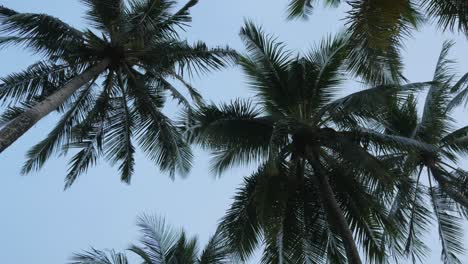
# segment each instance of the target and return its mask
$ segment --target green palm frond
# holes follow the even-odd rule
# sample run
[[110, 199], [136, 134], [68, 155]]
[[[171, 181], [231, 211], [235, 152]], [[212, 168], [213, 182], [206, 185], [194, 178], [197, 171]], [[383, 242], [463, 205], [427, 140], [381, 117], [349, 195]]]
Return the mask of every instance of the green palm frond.
[[1, 103], [13, 104], [43, 97], [49, 94], [52, 87], [56, 89], [66, 83], [75, 72], [70, 71], [69, 65], [58, 65], [42, 61], [29, 66], [25, 71], [11, 74], [1, 78], [2, 83], [0, 85], [0, 99]]
[[[313, 11], [316, 0], [290, 0], [290, 1], [287, 12], [288, 12], [288, 18], [290, 19], [299, 18], [306, 19]], [[338, 6], [341, 2], [341, 0], [324, 0], [325, 4], [326, 4], [330, 6]]]
[[460, 229], [462, 219], [458, 216], [453, 202], [441, 190], [436, 187], [431, 187], [430, 192], [433, 208], [438, 225], [439, 232], [439, 236], [442, 246], [442, 259], [444, 263], [462, 263], [459, 257], [464, 254], [463, 241], [463, 233], [461, 227]]
[[230, 263], [233, 259], [232, 253], [227, 246], [227, 242], [225, 238], [222, 234], [221, 230], [217, 230], [217, 231], [214, 235], [210, 237], [207, 244], [202, 251], [198, 259], [198, 264], [219, 264]]
[[405, 255], [409, 257], [414, 262], [418, 261], [423, 262], [427, 256], [429, 248], [427, 246], [421, 238], [422, 234], [428, 230], [431, 218], [429, 212], [426, 208], [423, 194], [427, 191], [424, 190], [427, 189], [419, 186], [416, 186], [414, 197], [409, 208], [405, 209], [403, 213], [408, 220], [407, 225], [408, 226], [406, 240], [404, 244], [404, 249]]
[[73, 255], [69, 264], [129, 264], [127, 257], [122, 253], [117, 253], [114, 251], [110, 251], [108, 252], [97, 250], [93, 248], [92, 249], [83, 253], [77, 253]]
[[83, 117], [83, 121], [73, 127], [71, 131], [70, 139], [70, 143], [63, 146], [64, 153], [67, 153], [69, 149], [79, 149], [79, 151], [71, 158], [67, 175], [65, 179], [65, 189], [69, 188], [82, 173], [86, 172], [89, 167], [96, 164], [97, 160], [101, 156], [103, 148], [103, 140], [106, 125], [108, 125], [108, 111], [112, 106], [109, 99], [109, 94], [113, 85], [107, 81], [106, 89], [103, 90], [97, 99], [91, 110]]
[[166, 0], [162, 1], [148, 0], [143, 1], [133, 0], [129, 2], [130, 7], [126, 14], [129, 19], [129, 34], [136, 36], [145, 38], [147, 34], [165, 37], [168, 34], [172, 36], [177, 36], [177, 30], [186, 28], [189, 22], [191, 22], [190, 9], [198, 3], [198, 0], [189, 0], [184, 6], [174, 13], [170, 12], [175, 8], [175, 2]]
[[314, 48], [306, 55], [307, 61], [310, 62], [311, 68], [318, 73], [306, 74], [310, 79], [306, 79], [306, 86], [313, 87], [312, 94], [308, 95], [311, 99], [317, 98], [318, 103], [315, 104], [315, 109], [331, 102], [334, 98], [339, 86], [344, 82], [344, 66], [346, 59], [346, 46], [349, 38], [343, 33], [339, 33], [333, 37], [329, 36], [325, 38]]
[[468, 153], [468, 126], [467, 126], [460, 128], [448, 134], [444, 137], [441, 140], [441, 148], [447, 148], [458, 153]]
[[189, 75], [206, 73], [211, 70], [218, 70], [236, 61], [238, 56], [236, 51], [227, 47], [220, 47], [210, 48], [204, 43], [200, 41], [191, 44], [185, 41], [171, 39], [164, 42], [159, 42], [149, 45], [148, 49], [145, 53], [145, 56], [141, 58], [142, 62], [149, 65], [148, 69], [160, 74], [162, 73], [171, 75], [176, 71], [183, 76], [185, 72]]
[[[401, 80], [401, 61], [399, 49], [401, 45], [402, 38], [409, 33], [411, 29], [417, 27], [420, 21], [420, 15], [411, 1], [404, 0], [400, 0], [389, 2], [382, 2], [353, 0], [349, 2], [351, 9], [348, 14], [348, 27], [351, 35], [350, 39], [351, 43], [350, 64], [351, 68], [356, 74], [373, 83], [389, 83]], [[385, 13], [380, 12], [385, 9]]]
[[440, 135], [446, 134], [450, 125], [448, 121], [450, 121], [447, 115], [447, 107], [450, 97], [449, 91], [450, 87], [450, 83], [453, 79], [453, 75], [450, 73], [452, 69], [453, 61], [447, 58], [450, 48], [455, 44], [452, 42], [445, 42], [439, 57], [436, 67], [433, 79], [433, 83], [430, 88], [426, 97], [424, 108], [420, 122], [414, 133], [414, 135], [428, 143], [434, 144], [439, 140]]
[[462, 76], [452, 88], [451, 91], [453, 93], [457, 93], [452, 99], [449, 104], [448, 103], [447, 110], [449, 111], [463, 103], [464, 103], [465, 107], [468, 103], [468, 73], [466, 73], [466, 74]]
[[203, 106], [192, 115], [195, 122], [189, 132], [195, 137], [196, 142], [205, 148], [213, 149], [215, 156], [213, 163], [214, 170], [219, 173], [236, 164], [241, 164], [245, 162], [252, 162], [264, 160], [267, 157], [270, 146], [274, 123], [271, 119], [260, 116], [258, 111], [252, 103], [248, 101], [235, 100], [229, 104], [224, 104], [219, 106], [211, 105]]
[[8, 37], [0, 39], [0, 47], [6, 44], [24, 46], [31, 49], [36, 52], [49, 56], [60, 56], [83, 46], [84, 39], [82, 33], [69, 25], [54, 17], [43, 14], [37, 14], [19, 13], [0, 5], [0, 33], [6, 33]]
[[228, 247], [232, 249], [235, 256], [244, 261], [249, 258], [260, 244], [262, 231], [261, 232], [260, 220], [254, 203], [256, 183], [260, 174], [265, 173], [264, 171], [259, 170], [258, 172], [244, 179], [242, 187], [238, 189], [233, 202], [225, 215], [221, 223], [221, 231], [223, 235], [227, 239]]
[[195, 263], [196, 261], [198, 248], [198, 242], [196, 238], [188, 238], [184, 231], [182, 231], [177, 242], [169, 251], [166, 257], [167, 258], [167, 262], [172, 263]]
[[26, 102], [22, 102], [20, 105], [14, 106], [8, 106], [0, 116], [0, 127], [4, 126], [5, 125], [14, 120], [14, 119], [22, 114], [37, 103], [36, 101], [24, 101]]
[[438, 26], [445, 30], [449, 29], [453, 31], [457, 30], [463, 33], [468, 34], [468, 3], [463, 0], [422, 0], [422, 4], [424, 7], [428, 15], [434, 19], [437, 20]]
[[380, 117], [379, 112], [383, 114], [384, 112], [382, 108], [387, 107], [387, 105], [395, 100], [395, 97], [401, 99], [406, 98], [411, 94], [431, 85], [431, 82], [423, 82], [419, 83], [412, 83], [404, 85], [382, 85], [362, 90], [340, 98], [333, 101], [321, 108], [317, 116], [326, 119], [326, 114], [330, 115], [330, 119], [336, 123], [339, 119], [338, 118], [349, 116], [350, 114], [354, 114], [377, 119]]
[[65, 113], [57, 124], [47, 136], [47, 137], [31, 148], [27, 154], [27, 160], [22, 169], [22, 173], [25, 174], [35, 170], [39, 170], [45, 163], [51, 155], [52, 155], [63, 145], [69, 144], [70, 137], [72, 128], [82, 120], [86, 114], [86, 110], [89, 109], [94, 102], [92, 93], [90, 93], [95, 82], [93, 81], [81, 91], [79, 96], [73, 103], [71, 108]]
[[286, 86], [285, 80], [288, 75], [287, 71], [290, 63], [292, 61], [290, 52], [286, 50], [284, 44], [276, 40], [273, 36], [265, 34], [262, 28], [256, 26], [253, 22], [247, 21], [242, 29], [240, 34], [241, 38], [244, 42], [248, 52], [248, 57], [240, 57], [240, 64], [248, 78], [250, 86], [254, 89], [259, 98], [271, 105], [269, 110], [274, 111], [275, 107], [280, 107], [284, 111], [286, 106], [289, 92]]
[[[142, 234], [140, 241], [143, 246], [142, 250], [147, 256], [152, 261], [148, 263], [166, 263], [166, 258], [173, 247], [176, 245], [179, 238], [179, 233], [170, 228], [167, 224], [164, 218], [158, 217], [153, 215], [149, 215], [143, 214], [138, 219], [137, 224]], [[134, 249], [133, 252], [137, 253]]]
[[67, 174], [65, 178], [65, 189], [68, 189], [75, 182], [79, 175], [86, 172], [90, 166], [95, 165], [98, 159], [102, 152], [102, 141], [103, 129], [101, 125], [96, 127], [92, 127], [91, 131], [87, 131], [87, 135], [85, 137], [81, 136], [80, 137], [79, 141], [73, 142], [67, 145], [66, 144], [66, 149], [80, 149], [70, 160]]
[[[107, 158], [113, 164], [120, 162], [119, 169], [121, 173], [121, 180], [124, 182], [129, 183], [134, 170], [135, 158], [134, 159], [135, 149], [132, 141], [135, 124], [136, 112], [134, 109], [130, 108], [127, 96], [127, 91], [123, 90], [120, 96], [120, 100], [109, 117], [111, 125], [106, 130], [105, 150]], [[122, 78], [119, 76], [120, 87], [124, 87]]]
[[114, 31], [116, 27], [121, 25], [121, 20], [124, 13], [124, 1], [120, 0], [80, 0], [88, 9], [85, 17], [93, 26], [100, 30], [105, 30], [110, 32]]

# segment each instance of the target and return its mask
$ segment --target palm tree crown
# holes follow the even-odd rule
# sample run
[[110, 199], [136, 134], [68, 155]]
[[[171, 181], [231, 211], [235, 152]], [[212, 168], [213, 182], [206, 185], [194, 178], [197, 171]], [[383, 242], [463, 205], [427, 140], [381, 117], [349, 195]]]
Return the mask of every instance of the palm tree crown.
[[[468, 172], [458, 167], [460, 156], [468, 154], [467, 126], [453, 130], [454, 124], [450, 115], [458, 98], [452, 99], [451, 91], [455, 91], [464, 87], [465, 76], [458, 80], [452, 72], [454, 61], [447, 58], [448, 52], [453, 43], [447, 41], [443, 46], [430, 87], [428, 91], [421, 116], [418, 116], [417, 103], [413, 96], [408, 97], [403, 103], [394, 101], [389, 108], [388, 115], [382, 124], [388, 134], [403, 136], [415, 139], [437, 147], [437, 152], [412, 151], [405, 155], [400, 155], [401, 169], [400, 174], [407, 177], [409, 181], [400, 186], [391, 205], [390, 217], [401, 222], [401, 226], [405, 227], [403, 244], [395, 245], [404, 249], [414, 259], [422, 259], [426, 254], [426, 247], [421, 237], [422, 232], [428, 229], [432, 219], [431, 211], [438, 225], [439, 236], [442, 246], [442, 260], [446, 263], [461, 263], [459, 256], [464, 252], [461, 222], [467, 214], [468, 204], [468, 194], [466, 187], [468, 176]], [[432, 210], [426, 208], [427, 201], [431, 204]], [[426, 176], [426, 181], [421, 177]]]
[[418, 29], [425, 21], [434, 20], [442, 30], [458, 31], [468, 36], [468, 2], [464, 0], [350, 0], [343, 1], [339, 0], [325, 0], [321, 1], [311, 0], [290, 0], [288, 10], [289, 18], [305, 18], [312, 13], [318, 1], [330, 6], [337, 6], [343, 3], [347, 3], [351, 10], [347, 12], [346, 23], [352, 39], [356, 44], [351, 56], [356, 65], [362, 68], [362, 72], [367, 72], [367, 78], [378, 82], [385, 81], [393, 81], [401, 79], [401, 59], [399, 49], [403, 45], [402, 40], [412, 33], [413, 29]]
[[161, 112], [166, 96], [170, 95], [185, 107], [190, 107], [191, 100], [183, 96], [170, 81], [175, 80], [185, 86], [194, 102], [201, 102], [201, 96], [183, 77], [184, 72], [190, 74], [221, 68], [237, 56], [230, 48], [209, 48], [202, 42], [190, 44], [180, 38], [179, 33], [191, 20], [189, 10], [199, 1], [191, 0], [177, 11], [172, 11], [177, 2], [166, 0], [117, 0], [81, 0], [87, 7], [86, 19], [93, 28], [80, 31], [51, 16], [40, 14], [19, 13], [5, 7], [0, 7], [0, 32], [8, 34], [0, 39], [0, 45], [18, 45], [26, 47], [41, 55], [44, 59], [32, 65], [22, 72], [3, 77], [0, 86], [0, 100], [9, 107], [1, 119], [3, 126], [0, 132], [0, 144], [3, 150], [44, 116], [54, 110], [61, 112], [61, 119], [48, 135], [28, 152], [28, 159], [23, 168], [23, 174], [40, 168], [53, 153], [65, 153], [71, 149], [79, 149], [71, 160], [65, 186], [70, 186], [80, 174], [103, 157], [113, 164], [118, 164], [122, 181], [129, 182], [134, 169], [135, 140], [147, 155], [161, 170], [169, 172], [172, 177], [176, 172], [185, 173], [189, 170], [192, 156], [189, 146], [185, 143], [179, 130], [171, 119]]
[[[140, 241], [140, 245], [132, 245], [128, 250], [140, 257], [144, 264], [222, 264], [233, 263], [229, 252], [225, 246], [222, 236], [218, 233], [212, 236], [203, 250], [199, 253], [198, 242], [197, 238], [189, 238], [183, 230], [176, 231], [169, 226], [163, 218], [151, 215], [142, 215], [138, 220], [138, 225], [142, 234]], [[74, 254], [69, 264], [125, 264], [129, 263], [127, 256], [123, 253], [117, 253], [112, 250], [108, 252], [94, 249], [81, 253]]]
[[390, 195], [397, 179], [390, 154], [395, 152], [404, 153], [416, 149], [431, 153], [435, 148], [411, 138], [381, 133], [373, 127], [388, 100], [401, 97], [409, 92], [428, 85], [428, 83], [418, 83], [405, 85], [382, 85], [338, 98], [337, 94], [345, 79], [344, 74], [349, 65], [349, 43], [346, 37], [327, 38], [304, 56], [294, 55], [272, 37], [265, 34], [249, 21], [240, 32], [247, 47], [248, 55], [240, 58], [240, 63], [249, 79], [249, 83], [255, 94], [255, 101], [238, 100], [228, 104], [203, 106], [195, 113], [193, 126], [189, 128], [194, 137], [194, 141], [214, 151], [213, 170], [219, 173], [232, 166], [249, 162], [258, 162], [262, 164], [254, 174], [246, 178], [221, 225], [231, 247], [242, 258], [247, 258], [263, 238], [265, 245], [263, 263], [324, 263], [328, 261], [332, 263], [361, 263], [357, 247], [361, 246], [369, 261], [377, 263], [385, 258], [386, 251], [383, 246], [384, 228], [390, 232], [399, 230], [387, 216], [386, 197]]

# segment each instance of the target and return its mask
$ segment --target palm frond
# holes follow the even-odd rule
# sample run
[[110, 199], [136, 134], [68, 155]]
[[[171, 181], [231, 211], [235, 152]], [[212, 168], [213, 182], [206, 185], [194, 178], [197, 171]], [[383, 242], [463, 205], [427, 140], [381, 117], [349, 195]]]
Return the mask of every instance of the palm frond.
[[[347, 2], [352, 6], [347, 18], [350, 35], [350, 42], [349, 69], [365, 80], [375, 84], [390, 83], [398, 82], [402, 79], [401, 70], [402, 70], [400, 53], [399, 51], [403, 37], [408, 34], [411, 29], [418, 26], [420, 19], [420, 15], [411, 1], [403, 0], [388, 2], [362, 1], [354, 0]], [[381, 10], [386, 10], [382, 14]]]
[[120, 0], [80, 0], [88, 9], [85, 18], [95, 27], [100, 30], [106, 31], [110, 33], [115, 31], [115, 27], [121, 25], [120, 21], [124, 13], [124, 1]]
[[126, 256], [122, 253], [117, 253], [113, 250], [108, 252], [97, 250], [93, 248], [91, 250], [81, 253], [77, 253], [73, 255], [69, 264], [128, 264], [128, 260]]
[[257, 180], [258, 174], [262, 173], [260, 170], [258, 173], [244, 179], [242, 187], [238, 189], [233, 202], [225, 215], [220, 225], [222, 234], [227, 239], [228, 247], [232, 250], [234, 255], [244, 261], [249, 258], [260, 243], [261, 233], [262, 235], [259, 216], [257, 214], [254, 203], [255, 196], [255, 187]]
[[230, 263], [233, 258], [231, 252], [227, 246], [227, 242], [225, 237], [223, 237], [221, 230], [217, 230], [217, 231], [214, 235], [210, 237], [206, 246], [205, 246], [198, 259], [198, 264], [217, 264]]
[[121, 173], [121, 180], [127, 183], [129, 183], [134, 170], [135, 160], [134, 156], [135, 150], [132, 140], [135, 123], [136, 111], [130, 107], [126, 93], [127, 93], [121, 75], [118, 76], [119, 81], [119, 85], [122, 89], [122, 93], [118, 99], [118, 105], [114, 105], [114, 110], [110, 114], [109, 120], [110, 126], [106, 128], [106, 138], [104, 147], [107, 158], [113, 164], [120, 162], [119, 169]]
[[173, 121], [161, 112], [161, 99], [159, 94], [155, 93], [145, 85], [143, 77], [137, 71], [130, 71], [126, 73], [130, 75], [127, 81], [130, 95], [134, 100], [138, 114], [135, 122], [140, 124], [136, 131], [136, 135], [139, 143], [142, 149], [148, 156], [152, 160], [158, 165], [161, 170], [169, 172], [171, 178], [175, 177], [176, 172], [182, 175], [186, 175], [190, 169], [192, 160], [192, 154], [189, 146], [183, 139], [182, 133], [175, 125]]
[[51, 94], [52, 90], [57, 89], [66, 83], [77, 72], [73, 72], [68, 65], [57, 65], [49, 62], [41, 61], [30, 66], [25, 70], [21, 72], [11, 74], [1, 78], [2, 83], [0, 85], [0, 102], [4, 103], [8, 102], [10, 105], [19, 102], [32, 100], [37, 98], [41, 98], [45, 95]]
[[71, 108], [62, 116], [60, 120], [50, 133], [48, 134], [46, 138], [41, 141], [30, 149], [27, 154], [27, 160], [22, 169], [22, 173], [26, 174], [34, 170], [39, 170], [52, 155], [63, 145], [70, 143], [70, 138], [72, 127], [78, 124], [83, 119], [86, 114], [87, 110], [91, 108], [92, 103], [94, 103], [92, 89], [95, 81], [91, 81], [87, 86], [83, 88], [78, 97], [73, 103]]
[[[262, 28], [256, 26], [253, 22], [247, 21], [241, 31], [240, 35], [247, 49], [248, 53], [248, 57], [241, 57], [239, 62], [248, 78], [249, 78], [249, 84], [261, 100], [266, 103], [266, 107], [271, 111], [276, 108], [275, 106], [279, 107], [283, 110], [286, 108], [288, 96], [288, 89], [285, 82], [288, 76], [288, 69], [292, 60], [291, 57], [291, 52], [287, 51], [283, 43], [277, 41], [273, 36], [265, 34]], [[267, 106], [271, 103], [271, 107]]]
[[447, 107], [447, 111], [449, 111], [458, 106], [464, 102], [465, 106], [465, 108], [468, 103], [468, 73], [466, 73], [466, 74], [462, 76], [452, 88], [451, 91], [453, 93], [457, 93], [451, 100]]
[[447, 58], [450, 48], [455, 44], [452, 42], [444, 42], [436, 67], [433, 79], [433, 83], [430, 88], [426, 97], [423, 113], [420, 121], [415, 131], [414, 135], [428, 143], [435, 144], [439, 139], [440, 135], [446, 134], [448, 129], [449, 124], [448, 123], [449, 119], [447, 115], [447, 107], [450, 98], [449, 91], [450, 87], [449, 85], [454, 76], [450, 73], [454, 62]]
[[[288, 7], [287, 14], [288, 12], [288, 19], [300, 18], [305, 19], [312, 13], [316, 0], [290, 0]], [[338, 6], [341, 2], [341, 0], [324, 0], [325, 4], [326, 4], [330, 6]]]
[[57, 18], [43, 14], [39, 14], [19, 13], [0, 5], [0, 33], [5, 33], [9, 36], [0, 40], [0, 46], [8, 44], [22, 45], [35, 51], [43, 54], [47, 56], [58, 56], [63, 55], [67, 52], [82, 47], [83, 43], [83, 37], [80, 31], [63, 22]]
[[461, 227], [461, 218], [458, 216], [453, 203], [441, 190], [436, 187], [431, 187], [430, 191], [433, 208], [438, 225], [439, 232], [439, 236], [442, 246], [442, 259], [444, 263], [462, 263], [459, 256], [464, 254], [463, 241], [463, 233]]
[[443, 1], [439, 0], [422, 0], [422, 4], [424, 7], [428, 15], [437, 21], [438, 26], [444, 30], [450, 30], [454, 31], [457, 30], [463, 33], [468, 34], [468, 3], [463, 0], [447, 0]]
[[195, 121], [195, 123], [189, 132], [195, 136], [196, 143], [206, 148], [213, 149], [215, 156], [213, 162], [213, 170], [218, 173], [222, 172], [226, 169], [236, 164], [242, 164], [264, 160], [268, 155], [274, 123], [268, 118], [259, 116], [258, 110], [248, 101], [237, 100], [229, 104], [224, 104], [220, 106], [210, 105], [202, 107], [191, 116]]
[[[177, 240], [179, 239], [180, 233], [175, 231], [168, 226], [164, 218], [150, 215], [142, 214], [138, 219], [137, 224], [140, 229], [142, 236], [140, 242], [143, 246], [142, 250], [145, 254], [148, 259], [152, 261], [148, 263], [166, 263], [166, 258], [170, 250], [177, 244]], [[133, 246], [132, 251], [137, 253], [135, 249]]]

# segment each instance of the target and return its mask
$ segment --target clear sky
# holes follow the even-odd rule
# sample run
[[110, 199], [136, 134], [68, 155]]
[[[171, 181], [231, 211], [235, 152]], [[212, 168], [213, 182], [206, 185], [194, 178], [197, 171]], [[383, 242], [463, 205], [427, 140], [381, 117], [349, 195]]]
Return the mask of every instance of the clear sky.
[[[25, 177], [19, 174], [27, 149], [45, 136], [57, 117], [52, 115], [41, 122], [0, 156], [0, 259], [2, 263], [20, 264], [35, 263], [60, 264], [66, 262], [71, 253], [94, 246], [99, 249], [110, 248], [123, 249], [136, 240], [138, 236], [135, 220], [140, 213], [157, 213], [166, 217], [169, 222], [176, 227], [182, 226], [191, 234], [198, 234], [203, 243], [215, 231], [217, 222], [223, 215], [237, 187], [242, 181], [242, 177], [248, 175], [251, 168], [240, 168], [231, 170], [217, 180], [209, 171], [209, 154], [196, 149], [194, 167], [186, 179], [177, 178], [173, 183], [167, 176], [160, 172], [142, 155], [138, 154], [135, 174], [130, 186], [120, 183], [117, 171], [103, 163], [81, 177], [69, 191], [63, 191], [63, 180], [67, 169], [66, 158], [53, 159], [39, 172]], [[346, 7], [333, 10], [318, 9], [309, 21], [286, 22], [285, 17], [286, 0], [202, 0], [193, 10], [194, 22], [185, 35], [190, 40], [203, 40], [211, 45], [228, 45], [239, 50], [244, 50], [237, 34], [246, 17], [264, 26], [266, 31], [274, 33], [292, 49], [304, 50], [326, 35], [337, 31], [343, 27], [343, 18]], [[406, 43], [404, 54], [406, 77], [413, 81], [430, 81], [443, 39], [455, 39], [457, 43], [450, 55], [459, 61], [458, 71], [468, 72], [468, 42], [465, 37], [452, 34], [442, 34], [430, 26], [424, 28]], [[226, 101], [238, 97], [250, 97], [244, 78], [238, 68], [231, 68], [191, 80], [208, 100], [216, 102]], [[0, 4], [24, 12], [43, 12], [56, 16], [80, 29], [86, 27], [82, 18], [84, 7], [76, 0], [0, 0]], [[0, 49], [0, 76], [22, 69], [36, 60], [35, 56], [18, 48]], [[434, 252], [427, 263], [440, 263], [437, 231], [434, 227], [427, 239]], [[468, 124], [466, 112], [459, 111], [455, 117], [461, 121], [459, 125]], [[177, 109], [171, 105], [166, 111], [173, 114]], [[468, 263], [468, 257], [464, 257], [464, 262]]]

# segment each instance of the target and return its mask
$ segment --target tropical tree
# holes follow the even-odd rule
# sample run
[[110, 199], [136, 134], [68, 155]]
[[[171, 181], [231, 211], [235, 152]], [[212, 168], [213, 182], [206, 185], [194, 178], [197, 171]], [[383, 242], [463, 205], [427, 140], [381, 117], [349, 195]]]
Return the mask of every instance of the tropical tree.
[[261, 164], [255, 173], [246, 178], [221, 224], [221, 228], [234, 252], [242, 259], [247, 259], [263, 239], [265, 247], [262, 263], [346, 263], [361, 263], [359, 247], [370, 262], [380, 263], [385, 257], [386, 251], [382, 247], [385, 229], [390, 234], [399, 230], [387, 217], [386, 197], [390, 197], [398, 177], [395, 173], [393, 157], [375, 154], [405, 152], [415, 149], [431, 153], [432, 147], [409, 138], [381, 133], [366, 124], [373, 119], [379, 119], [379, 114], [388, 99], [428, 85], [424, 83], [409, 84], [404, 86], [392, 85], [382, 85], [339, 98], [338, 93], [343, 84], [345, 71], [348, 67], [348, 38], [341, 36], [326, 39], [305, 55], [293, 54], [283, 45], [248, 21], [240, 32], [249, 54], [238, 59], [255, 94], [254, 100], [237, 100], [228, 104], [201, 106], [193, 116], [193, 122], [189, 128], [193, 141], [214, 152], [213, 169], [217, 174], [232, 166], [255, 162]]
[[[61, 119], [48, 135], [28, 152], [23, 174], [40, 169], [49, 157], [56, 153], [66, 153], [70, 148], [80, 150], [72, 157], [66, 181], [66, 187], [70, 186], [78, 176], [103, 156], [113, 164], [118, 163], [122, 180], [129, 183], [134, 167], [135, 139], [146, 154], [164, 171], [185, 173], [189, 170], [192, 154], [172, 120], [161, 111], [166, 97], [170, 95], [187, 108], [192, 101], [201, 102], [201, 95], [184, 79], [185, 75], [221, 68], [235, 57], [235, 52], [228, 48], [209, 48], [202, 42], [191, 44], [179, 37], [180, 30], [188, 26], [191, 19], [189, 11], [198, 1], [191, 0], [178, 10], [173, 11], [177, 2], [168, 0], [81, 0], [87, 7], [86, 18], [92, 28], [80, 31], [56, 18], [43, 14], [22, 13], [0, 6], [0, 32], [7, 35], [0, 39], [0, 46], [13, 45], [27, 48], [41, 55], [42, 59], [21, 72], [11, 74], [1, 79], [0, 90], [0, 101], [9, 108], [3, 113], [0, 134], [0, 153], [4, 150], [45, 116], [54, 111], [61, 113]], [[174, 80], [186, 87], [193, 101], [187, 98], [174, 86]]]
[[[438, 152], [412, 151], [406, 154], [400, 154], [400, 173], [411, 180], [397, 188], [391, 208], [389, 216], [405, 227], [404, 236], [396, 246], [404, 249], [405, 255], [411, 256], [413, 261], [417, 259], [422, 260], [425, 255], [427, 249], [422, 238], [423, 232], [428, 230], [432, 219], [436, 220], [438, 226], [439, 236], [442, 247], [442, 259], [444, 263], [462, 263], [459, 258], [464, 252], [462, 221], [468, 214], [468, 194], [467, 190], [468, 178], [468, 172], [459, 167], [459, 158], [468, 153], [468, 127], [453, 129], [455, 123], [451, 116], [451, 112], [460, 98], [452, 99], [451, 92], [463, 88], [466, 84], [466, 75], [458, 80], [453, 73], [453, 61], [446, 57], [453, 42], [445, 42], [437, 63], [432, 83], [428, 91], [421, 116], [418, 115], [416, 99], [412, 96], [408, 97], [403, 103], [395, 101], [390, 105], [387, 117], [383, 119], [383, 126], [388, 134], [408, 137], [437, 147]], [[432, 210], [426, 209], [428, 201], [431, 205]]]
[[[142, 234], [139, 245], [132, 245], [128, 250], [140, 257], [144, 264], [220, 264], [233, 263], [230, 259], [230, 254], [224, 244], [224, 241], [219, 232], [212, 236], [203, 250], [199, 253], [198, 240], [194, 237], [188, 237], [183, 230], [176, 231], [169, 226], [163, 218], [149, 215], [142, 215], [138, 220], [138, 225]], [[81, 253], [74, 254], [69, 264], [125, 264], [129, 263], [128, 259], [125, 253], [118, 253], [113, 250], [105, 251], [94, 249]]]
[[[380, 76], [376, 81], [389, 81], [401, 79], [401, 61], [399, 50], [402, 45], [403, 39], [409, 35], [425, 21], [434, 20], [442, 30], [458, 31], [468, 36], [468, 2], [464, 0], [348, 0], [344, 1], [338, 0], [325, 0], [321, 2], [331, 6], [337, 6], [342, 3], [347, 3], [351, 9], [347, 12], [346, 23], [352, 39], [357, 45], [351, 54], [356, 65], [366, 72], [378, 71], [374, 74], [367, 77]], [[312, 13], [317, 3], [321, 1], [311, 0], [290, 0], [288, 10], [289, 18], [305, 18]]]

